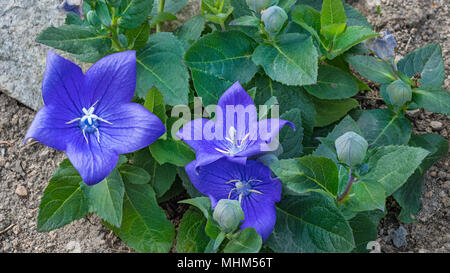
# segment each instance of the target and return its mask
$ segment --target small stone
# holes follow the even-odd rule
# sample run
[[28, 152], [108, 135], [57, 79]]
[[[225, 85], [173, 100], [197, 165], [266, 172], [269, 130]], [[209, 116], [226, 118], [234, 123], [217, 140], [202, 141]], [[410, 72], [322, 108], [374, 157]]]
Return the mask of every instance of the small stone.
[[441, 122], [437, 121], [432, 121], [431, 120], [430, 125], [434, 130], [440, 130], [442, 127], [443, 126]]
[[444, 189], [450, 190], [450, 181], [446, 181], [443, 186]]
[[28, 193], [27, 192], [26, 188], [24, 186], [20, 185], [16, 188], [15, 193], [19, 196], [23, 197], [27, 196]]
[[407, 230], [402, 226], [401, 226], [396, 230], [394, 230], [391, 234], [391, 236], [394, 246], [398, 248], [406, 246], [407, 241], [406, 237], [408, 234]]
[[436, 178], [437, 176], [437, 172], [435, 171], [431, 171], [430, 174], [431, 177]]
[[447, 173], [443, 171], [439, 171], [438, 175], [441, 179], [445, 179], [447, 177]]
[[81, 253], [81, 247], [79, 242], [75, 241], [70, 241], [66, 246], [65, 248], [70, 252], [73, 253]]
[[427, 191], [429, 192], [425, 193], [424, 197], [425, 195], [425, 198], [431, 198], [433, 196], [433, 192], [431, 191]]
[[420, 109], [414, 109], [416, 110], [412, 110], [406, 111], [406, 114], [410, 117], [414, 118], [418, 117], [420, 113]]
[[425, 249], [419, 249], [419, 251], [417, 252], [421, 253], [425, 253], [429, 252]]

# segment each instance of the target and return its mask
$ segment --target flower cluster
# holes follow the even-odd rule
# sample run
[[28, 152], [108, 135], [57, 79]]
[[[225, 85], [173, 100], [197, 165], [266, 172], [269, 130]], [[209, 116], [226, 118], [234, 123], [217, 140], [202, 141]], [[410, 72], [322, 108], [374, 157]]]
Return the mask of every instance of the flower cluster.
[[187, 173], [195, 187], [202, 193], [210, 197], [213, 209], [219, 200], [224, 199], [238, 200], [242, 207], [245, 217], [241, 229], [253, 226], [265, 241], [271, 233], [276, 221], [275, 203], [281, 199], [281, 183], [279, 179], [272, 178], [270, 169], [261, 163], [253, 160], [247, 160], [270, 150], [269, 147], [283, 126], [287, 124], [294, 129], [293, 123], [278, 119], [268, 119], [257, 121], [257, 114], [253, 100], [237, 81], [219, 99], [216, 112], [216, 121], [204, 119], [196, 119], [183, 126], [177, 135], [196, 151], [196, 159], [186, 166]]

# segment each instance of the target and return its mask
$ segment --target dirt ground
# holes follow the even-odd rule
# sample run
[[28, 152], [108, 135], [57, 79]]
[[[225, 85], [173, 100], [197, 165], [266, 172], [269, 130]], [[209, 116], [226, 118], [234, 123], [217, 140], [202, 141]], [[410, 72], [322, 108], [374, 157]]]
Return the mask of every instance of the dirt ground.
[[[43, 191], [56, 168], [65, 156], [62, 152], [57, 151], [35, 142], [23, 145], [22, 140], [34, 116], [35, 112], [3, 94], [0, 89], [0, 252], [127, 252], [131, 250], [113, 234], [103, 226], [96, 214], [74, 222], [60, 229], [47, 233], [38, 233], [36, 228], [38, 208]], [[389, 214], [382, 220], [377, 241], [381, 243], [381, 252], [450, 252], [450, 156], [446, 156], [433, 166], [426, 175], [422, 198], [423, 207], [418, 216], [418, 222], [402, 226], [407, 232], [405, 245], [397, 248], [392, 241], [392, 235], [401, 225], [396, 216], [401, 210], [393, 200], [388, 201]], [[387, 29], [396, 36], [399, 47], [399, 55], [403, 55], [415, 49], [431, 43], [439, 43], [443, 48], [447, 78], [445, 84], [447, 90], [450, 85], [450, 58], [448, 54], [450, 33], [450, 5], [447, 0], [407, 0], [403, 1], [381, 0], [381, 16], [377, 14], [377, 7], [366, 3], [377, 1], [348, 1], [367, 17], [377, 30]], [[408, 115], [414, 126], [415, 133], [438, 133], [448, 139], [450, 131], [450, 117], [431, 113], [420, 110]], [[363, 102], [374, 107], [381, 102], [367, 99]], [[379, 97], [375, 90], [364, 94], [368, 97]]]

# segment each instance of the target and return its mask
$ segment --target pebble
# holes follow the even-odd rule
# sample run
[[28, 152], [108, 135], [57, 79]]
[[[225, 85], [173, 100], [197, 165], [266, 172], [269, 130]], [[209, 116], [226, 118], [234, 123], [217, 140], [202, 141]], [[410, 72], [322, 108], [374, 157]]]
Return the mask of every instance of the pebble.
[[426, 197], [424, 198], [431, 198], [433, 196], [433, 192], [431, 191], [427, 191], [429, 192], [426, 192], [424, 196]]
[[430, 125], [434, 130], [438, 130], [442, 129], [442, 125], [443, 126], [441, 122], [437, 121], [432, 121], [431, 120]]
[[74, 253], [81, 253], [81, 247], [79, 242], [75, 241], [70, 241], [66, 246], [66, 248], [69, 252]]
[[394, 246], [398, 248], [406, 246], [407, 240], [406, 235], [407, 237], [408, 233], [406, 229], [402, 226], [401, 225], [398, 229], [393, 231], [390, 236], [391, 236]]
[[16, 188], [15, 193], [19, 196], [24, 197], [28, 195], [28, 193], [25, 187], [21, 185], [20, 185]]

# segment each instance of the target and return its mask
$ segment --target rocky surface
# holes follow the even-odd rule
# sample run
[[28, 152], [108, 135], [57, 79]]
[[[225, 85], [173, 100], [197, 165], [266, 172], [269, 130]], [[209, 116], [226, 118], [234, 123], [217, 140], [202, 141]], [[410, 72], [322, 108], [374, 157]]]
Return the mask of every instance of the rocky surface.
[[[29, 0], [25, 1], [7, 0], [0, 0], [0, 181], [0, 252], [127, 252], [131, 250], [107, 229], [95, 215], [74, 222], [60, 229], [47, 233], [37, 232], [36, 225], [38, 208], [43, 191], [56, 168], [65, 156], [62, 152], [56, 151], [36, 142], [23, 145], [22, 140], [36, 112], [4, 94], [10, 94], [36, 110], [40, 104], [40, 86], [48, 47], [42, 46], [33, 41], [40, 31], [50, 24], [59, 25], [63, 23], [64, 17], [55, 10], [57, 0]], [[417, 223], [401, 225], [397, 218], [400, 209], [393, 199], [388, 200], [389, 214], [382, 220], [377, 241], [381, 244], [381, 252], [450, 252], [450, 157], [448, 156], [435, 164], [426, 174], [422, 200], [423, 208], [419, 214]], [[450, 58], [449, 54], [450, 22], [449, 14], [450, 4], [447, 0], [431, 0], [380, 1], [382, 14], [378, 16], [373, 0], [364, 1], [346, 1], [351, 3], [368, 18], [377, 30], [389, 29], [397, 38], [399, 45], [399, 55], [403, 56], [408, 52], [430, 43], [442, 44], [447, 78], [444, 86], [449, 90], [450, 82]], [[419, 110], [408, 112], [408, 118], [412, 121], [415, 133], [437, 133], [447, 138], [450, 131], [450, 117]], [[360, 95], [367, 97], [362, 101], [366, 107], [383, 107], [375, 85], [374, 90]], [[199, 0], [190, 0], [190, 6], [185, 9], [179, 19], [184, 20], [194, 14], [198, 7]], [[163, 205], [173, 223], [177, 221], [174, 215], [180, 214], [179, 207], [170, 208], [170, 204]], [[171, 23], [165, 27], [172, 29], [176, 26]], [[26, 99], [34, 100], [36, 103], [26, 103]]]

